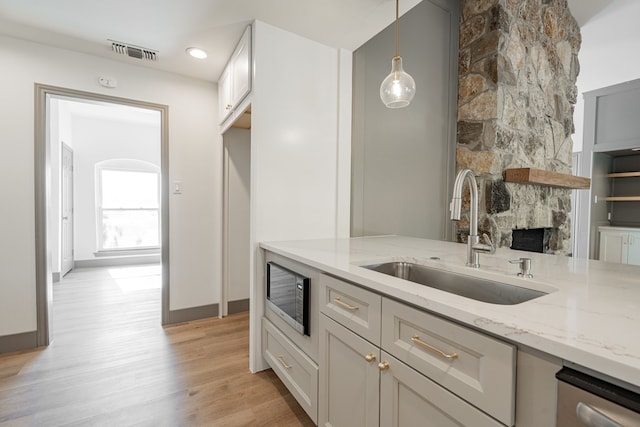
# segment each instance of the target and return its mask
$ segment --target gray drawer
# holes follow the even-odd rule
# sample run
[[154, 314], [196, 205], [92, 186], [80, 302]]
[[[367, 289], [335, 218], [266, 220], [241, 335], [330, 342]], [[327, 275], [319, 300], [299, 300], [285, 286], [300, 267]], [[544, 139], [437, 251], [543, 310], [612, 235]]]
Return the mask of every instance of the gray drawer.
[[507, 425], [513, 425], [515, 413], [515, 347], [511, 345], [444, 319], [384, 297], [382, 307], [382, 348], [439, 384]]
[[323, 274], [320, 277], [320, 311], [339, 323], [376, 345], [380, 345], [381, 300], [381, 296], [377, 294], [330, 276]]
[[263, 317], [263, 356], [274, 371], [314, 422], [317, 422], [318, 366], [299, 349], [267, 319]]

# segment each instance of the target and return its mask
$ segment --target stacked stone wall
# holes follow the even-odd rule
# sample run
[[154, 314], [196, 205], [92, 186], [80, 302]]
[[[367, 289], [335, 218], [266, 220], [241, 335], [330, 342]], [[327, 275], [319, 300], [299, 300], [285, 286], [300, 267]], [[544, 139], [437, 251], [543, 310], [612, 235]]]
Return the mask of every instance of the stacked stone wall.
[[[481, 197], [479, 221], [481, 232], [485, 232], [500, 246], [510, 246], [512, 228], [553, 228], [549, 249], [555, 253], [567, 254], [569, 250], [570, 226], [570, 190], [532, 185], [505, 183], [503, 177], [504, 169], [529, 167], [571, 174], [572, 157], [573, 109], [577, 97], [576, 80], [579, 70], [577, 55], [581, 44], [580, 30], [568, 7], [566, 0], [463, 0], [461, 6], [459, 69], [457, 169], [470, 168], [477, 175]], [[464, 241], [469, 231], [468, 219], [458, 222], [457, 236], [459, 241]]]

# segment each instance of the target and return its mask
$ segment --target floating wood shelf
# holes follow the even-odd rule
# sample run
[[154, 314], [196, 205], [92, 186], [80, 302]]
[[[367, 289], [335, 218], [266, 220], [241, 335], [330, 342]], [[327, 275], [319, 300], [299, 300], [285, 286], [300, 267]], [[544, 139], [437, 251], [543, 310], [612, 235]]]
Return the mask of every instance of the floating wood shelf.
[[640, 177], [640, 172], [624, 172], [620, 173], [611, 173], [607, 175], [607, 177], [612, 178], [632, 177]]
[[586, 189], [590, 188], [590, 179], [573, 175], [549, 171], [532, 168], [516, 168], [512, 169], [506, 169], [504, 173], [504, 181], [514, 183], [533, 184], [557, 187], [577, 189]]
[[605, 201], [640, 201], [640, 196], [608, 196], [610, 197], [605, 197]]

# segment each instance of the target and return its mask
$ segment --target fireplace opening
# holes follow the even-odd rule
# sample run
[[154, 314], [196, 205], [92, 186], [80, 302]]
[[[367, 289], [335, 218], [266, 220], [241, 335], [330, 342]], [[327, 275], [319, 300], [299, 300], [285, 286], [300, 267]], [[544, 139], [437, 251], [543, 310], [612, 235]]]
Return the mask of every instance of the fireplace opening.
[[554, 228], [530, 228], [528, 229], [512, 229], [512, 242], [511, 249], [542, 253], [553, 253], [550, 247], [550, 243]]

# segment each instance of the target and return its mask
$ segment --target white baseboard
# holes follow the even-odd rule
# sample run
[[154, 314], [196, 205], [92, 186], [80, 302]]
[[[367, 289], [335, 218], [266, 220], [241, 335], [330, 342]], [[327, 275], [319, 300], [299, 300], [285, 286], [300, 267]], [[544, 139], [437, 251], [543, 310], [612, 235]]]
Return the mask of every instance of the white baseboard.
[[161, 262], [161, 258], [160, 254], [152, 254], [150, 255], [127, 256], [96, 258], [98, 259], [78, 260], [74, 260], [74, 268], [91, 268], [100, 267], [121, 266], [141, 264], [152, 264]]

